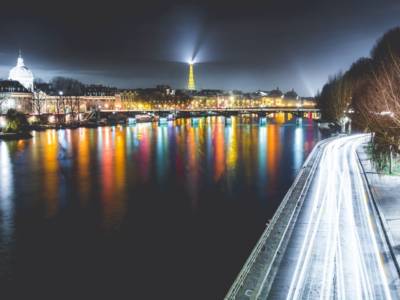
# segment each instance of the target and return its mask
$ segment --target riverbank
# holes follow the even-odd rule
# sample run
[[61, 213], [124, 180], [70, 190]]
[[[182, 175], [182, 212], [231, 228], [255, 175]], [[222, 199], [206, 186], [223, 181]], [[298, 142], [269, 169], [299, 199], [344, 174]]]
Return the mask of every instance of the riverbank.
[[372, 164], [367, 153], [367, 145], [366, 143], [357, 148], [357, 152], [365, 174], [366, 176], [369, 187], [382, 219], [393, 252], [397, 261], [398, 266], [400, 266], [400, 199], [399, 195], [400, 191], [400, 176], [390, 175], [378, 173]]

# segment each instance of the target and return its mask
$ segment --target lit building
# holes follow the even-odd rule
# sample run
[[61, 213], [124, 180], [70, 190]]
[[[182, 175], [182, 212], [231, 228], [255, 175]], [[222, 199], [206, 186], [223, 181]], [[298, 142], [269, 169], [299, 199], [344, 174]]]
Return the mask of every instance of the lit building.
[[244, 93], [240, 91], [227, 92], [222, 90], [196, 90], [196, 86], [194, 74], [194, 63], [189, 61], [189, 69], [187, 89], [175, 90], [167, 85], [159, 85], [155, 88], [121, 89], [99, 85], [86, 85], [77, 81], [66, 78], [53, 81], [49, 83], [33, 83], [34, 79], [32, 72], [25, 65], [20, 53], [16, 64], [9, 74], [10, 80], [0, 80], [0, 114], [5, 114], [10, 108], [32, 115], [40, 115], [53, 114], [66, 115], [69, 119], [96, 110], [112, 112], [163, 110], [171, 110], [226, 109], [230, 108], [234, 109], [279, 108], [301, 107], [306, 108], [314, 108], [316, 104], [314, 99], [306, 99], [299, 97], [294, 90], [284, 93], [278, 88], [271, 91], [259, 91], [252, 93]]
[[33, 74], [25, 65], [20, 51], [17, 61], [17, 65], [9, 71], [9, 80], [17, 81], [29, 91], [33, 91], [33, 89], [34, 79]]
[[189, 62], [189, 71], [188, 82], [187, 89], [192, 91], [196, 90], [195, 80], [194, 75], [194, 64], [193, 62]]
[[32, 109], [32, 92], [28, 91], [24, 86], [17, 81], [9, 80], [0, 80], [0, 114], [4, 114], [10, 109], [14, 109], [25, 112], [30, 112]]

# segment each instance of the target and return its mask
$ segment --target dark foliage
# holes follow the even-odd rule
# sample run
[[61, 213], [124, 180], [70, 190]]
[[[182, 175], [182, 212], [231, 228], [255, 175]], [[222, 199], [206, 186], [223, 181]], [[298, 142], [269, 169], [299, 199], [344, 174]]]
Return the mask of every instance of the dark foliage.
[[373, 48], [371, 52], [371, 57], [373, 61], [377, 66], [383, 63], [390, 63], [391, 57], [395, 56], [400, 57], [400, 27], [397, 27], [390, 30], [383, 35], [377, 42]]
[[7, 111], [6, 118], [7, 123], [4, 132], [9, 133], [17, 133], [24, 132], [28, 131], [29, 123], [28, 123], [26, 115], [14, 109], [10, 109]]
[[61, 91], [62, 92], [64, 96], [80, 96], [84, 94], [85, 86], [84, 84], [77, 80], [70, 78], [60, 77], [56, 77], [52, 79], [51, 84], [53, 89], [57, 91]]
[[350, 90], [350, 86], [348, 81], [344, 77], [341, 73], [340, 73], [330, 78], [328, 82], [324, 86], [321, 92], [317, 97], [318, 106], [320, 109], [324, 120], [330, 122], [339, 123], [341, 119], [344, 115], [349, 106], [351, 97]]
[[372, 156], [378, 169], [382, 169], [390, 159], [390, 153], [400, 153], [400, 26], [385, 33], [377, 42], [371, 52], [371, 58], [359, 58], [343, 76], [339, 75], [329, 79], [318, 97], [319, 105], [323, 119], [332, 122], [336, 122], [345, 115], [351, 118], [353, 127], [360, 131], [369, 131], [374, 133], [372, 144]]

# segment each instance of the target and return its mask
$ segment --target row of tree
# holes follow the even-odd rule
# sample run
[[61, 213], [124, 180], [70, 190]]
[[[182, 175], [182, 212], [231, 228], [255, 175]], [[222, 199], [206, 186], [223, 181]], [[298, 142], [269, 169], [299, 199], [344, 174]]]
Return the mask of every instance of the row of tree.
[[370, 57], [361, 58], [351, 65], [349, 70], [344, 73], [339, 73], [329, 79], [317, 97], [319, 107], [321, 111], [322, 118], [326, 121], [340, 124], [347, 118], [351, 119], [353, 126], [361, 132], [374, 132], [373, 148], [380, 151], [373, 152], [380, 157], [384, 165], [387, 158], [393, 152], [400, 153], [400, 26], [385, 33], [376, 43], [371, 52]]
[[[54, 99], [54, 104], [55, 112], [57, 116], [57, 122], [65, 123], [65, 117], [68, 113], [74, 118], [79, 113], [80, 109], [80, 96], [84, 94], [85, 85], [79, 81], [71, 78], [61, 77], [55, 77], [50, 81], [51, 90], [59, 93]], [[46, 102], [46, 93], [40, 89], [36, 89], [33, 94], [32, 101], [32, 110], [40, 118], [45, 108]], [[61, 119], [60, 116], [64, 116]]]
[[[81, 102], [79, 96], [69, 96], [59, 95], [54, 98], [54, 103], [53, 103], [55, 111], [54, 110], [55, 114], [60, 115], [64, 115], [70, 114], [73, 118], [80, 112], [80, 108]], [[33, 95], [32, 100], [32, 110], [40, 119], [40, 117], [45, 109], [45, 105], [49, 105], [46, 102], [46, 94], [40, 91], [36, 91]]]

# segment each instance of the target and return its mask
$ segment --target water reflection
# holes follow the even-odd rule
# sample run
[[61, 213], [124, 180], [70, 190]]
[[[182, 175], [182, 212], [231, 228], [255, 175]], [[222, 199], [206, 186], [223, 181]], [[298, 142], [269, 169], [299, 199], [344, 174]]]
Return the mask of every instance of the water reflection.
[[[24, 233], [17, 235], [20, 243], [26, 245], [16, 255], [30, 261], [31, 244], [37, 241], [43, 254], [42, 261], [46, 261], [49, 252], [56, 257], [63, 257], [65, 247], [74, 247], [73, 251], [68, 253], [80, 267], [90, 260], [100, 271], [104, 265], [113, 265], [113, 258], [120, 257], [124, 265], [135, 257], [146, 263], [142, 270], [157, 269], [150, 250], [168, 247], [170, 253], [188, 253], [185, 261], [179, 256], [174, 261], [174, 267], [186, 275], [178, 279], [184, 283], [191, 278], [196, 282], [206, 281], [208, 285], [225, 280], [217, 294], [222, 295], [243, 263], [241, 259], [249, 252], [268, 218], [272, 215], [308, 153], [319, 139], [317, 128], [309, 119], [298, 126], [290, 114], [276, 114], [266, 126], [259, 126], [257, 120], [250, 116], [233, 118], [227, 126], [223, 117], [214, 116], [200, 119], [193, 125], [190, 119], [180, 119], [162, 126], [155, 124], [138, 124], [128, 127], [105, 127], [101, 128], [36, 132], [33, 139], [19, 143], [0, 143], [0, 248], [12, 252], [9, 244], [15, 241], [15, 228]], [[228, 267], [209, 275], [208, 271], [225, 259]], [[161, 251], [154, 255], [166, 264], [172, 259]], [[164, 244], [149, 244], [153, 236], [165, 237]], [[204, 265], [194, 265], [192, 270], [183, 267], [198, 261], [207, 261]], [[89, 268], [85, 278], [99, 278]], [[64, 246], [54, 251], [54, 238]], [[0, 263], [10, 269], [7, 261], [0, 257]], [[121, 251], [121, 245], [128, 245], [126, 252]], [[26, 273], [22, 263], [18, 272]], [[121, 274], [110, 272], [120, 280]], [[135, 266], [128, 270], [135, 274]], [[198, 291], [201, 286], [191, 286]], [[111, 243], [104, 236], [113, 238]], [[57, 270], [53, 271], [58, 276], [62, 276]]]
[[198, 147], [196, 139], [202, 130], [203, 126], [197, 127], [189, 127], [187, 133], [186, 132], [187, 138], [186, 146], [187, 158], [187, 175], [186, 175], [189, 194], [191, 197], [192, 206], [194, 209], [197, 205], [198, 195], [197, 191], [198, 187], [198, 151]]
[[[13, 218], [14, 204], [12, 200], [12, 195], [14, 190], [12, 166], [8, 145], [4, 142], [0, 142], [0, 236], [2, 243], [7, 244], [11, 243], [11, 239], [13, 232]], [[2, 247], [0, 249], [3, 250]]]
[[258, 151], [258, 186], [259, 192], [261, 196], [264, 196], [264, 191], [266, 186], [267, 172], [267, 158], [266, 160], [267, 154], [267, 130], [265, 126], [259, 127], [258, 146], [259, 146]]
[[281, 128], [274, 124], [270, 124], [272, 125], [268, 125], [267, 132], [267, 159], [268, 175], [270, 179], [269, 183], [270, 183], [272, 189], [276, 188], [277, 181], [278, 179], [276, 174], [278, 170], [279, 166], [279, 161], [281, 153], [280, 144], [280, 140], [279, 129]]
[[299, 169], [303, 163], [304, 157], [304, 147], [303, 143], [304, 138], [303, 127], [298, 127], [295, 129], [294, 148], [294, 167], [295, 169]]
[[[127, 187], [141, 185], [149, 183], [161, 188], [171, 182], [183, 182], [194, 207], [202, 190], [209, 184], [220, 184], [222, 180], [230, 192], [234, 191], [234, 184], [241, 180], [241, 184], [251, 185], [256, 183], [260, 193], [264, 197], [266, 188], [274, 189], [277, 185], [282, 161], [281, 156], [286, 155], [284, 166], [293, 162], [290, 167], [296, 171], [300, 168], [308, 152], [310, 152], [316, 140], [315, 125], [309, 120], [305, 121], [303, 126], [296, 126], [291, 114], [275, 114], [275, 121], [265, 126], [244, 122], [238, 117], [232, 117], [232, 123], [226, 126], [223, 117], [209, 117], [201, 120], [194, 126], [189, 119], [181, 119], [164, 126], [153, 124], [138, 124], [132, 127], [107, 127], [90, 130], [84, 129], [60, 131], [50, 130], [43, 133], [36, 133], [33, 139], [27, 142], [30, 160], [28, 172], [39, 172], [40, 176], [36, 180], [35, 184], [41, 187], [47, 218], [55, 217], [59, 213], [60, 205], [71, 192], [65, 193], [66, 189], [72, 189], [82, 208], [86, 207], [95, 197], [100, 199], [103, 207], [105, 223], [119, 223], [126, 209]], [[12, 166], [6, 142], [2, 143], [1, 150], [2, 159], [1, 196], [3, 203], [2, 208], [10, 206], [9, 200], [14, 192], [12, 184]], [[285, 153], [291, 148], [292, 154]]]
[[227, 172], [228, 188], [231, 193], [233, 189], [234, 180], [236, 176], [238, 159], [238, 149], [237, 130], [238, 132], [237, 123], [237, 117], [232, 117], [232, 122], [230, 126], [226, 130], [226, 134], [225, 138], [227, 142], [226, 168]]
[[212, 140], [214, 148], [214, 152], [211, 154], [214, 160], [214, 181], [218, 181], [222, 175], [224, 171], [225, 167], [225, 148], [224, 129], [225, 129], [222, 118], [221, 116], [214, 125], [213, 127]]
[[151, 124], [140, 124], [136, 126], [137, 132], [137, 137], [139, 145], [139, 150], [136, 154], [136, 161], [139, 162], [140, 167], [140, 177], [144, 183], [149, 179], [151, 163], [150, 158], [151, 160]]
[[[61, 190], [59, 185], [62, 172], [61, 174], [59, 171], [60, 166], [59, 155], [59, 137], [56, 130], [49, 130], [44, 133], [46, 135], [46, 139], [47, 143], [43, 148], [44, 152], [41, 152], [40, 165], [43, 166], [43, 188], [44, 192], [43, 195], [45, 200], [46, 212], [46, 216], [51, 218], [55, 216], [57, 212], [60, 199], [59, 194]], [[64, 155], [60, 152], [61, 157]]]
[[[87, 131], [80, 129], [79, 141], [78, 141], [76, 158], [77, 156], [78, 179], [79, 177], [78, 185], [79, 193], [81, 196], [81, 203], [80, 201], [82, 207], [86, 207], [89, 200], [91, 183], [90, 176], [90, 142], [87, 136]], [[68, 130], [68, 138], [70, 144], [71, 142], [71, 132], [72, 131]]]
[[169, 161], [168, 159], [165, 159], [165, 157], [169, 157], [168, 150], [168, 127], [164, 126], [160, 126], [157, 130], [157, 158], [156, 162], [157, 166], [157, 176], [158, 182], [162, 183], [165, 182], [166, 177], [165, 173], [167, 170], [168, 165]]

